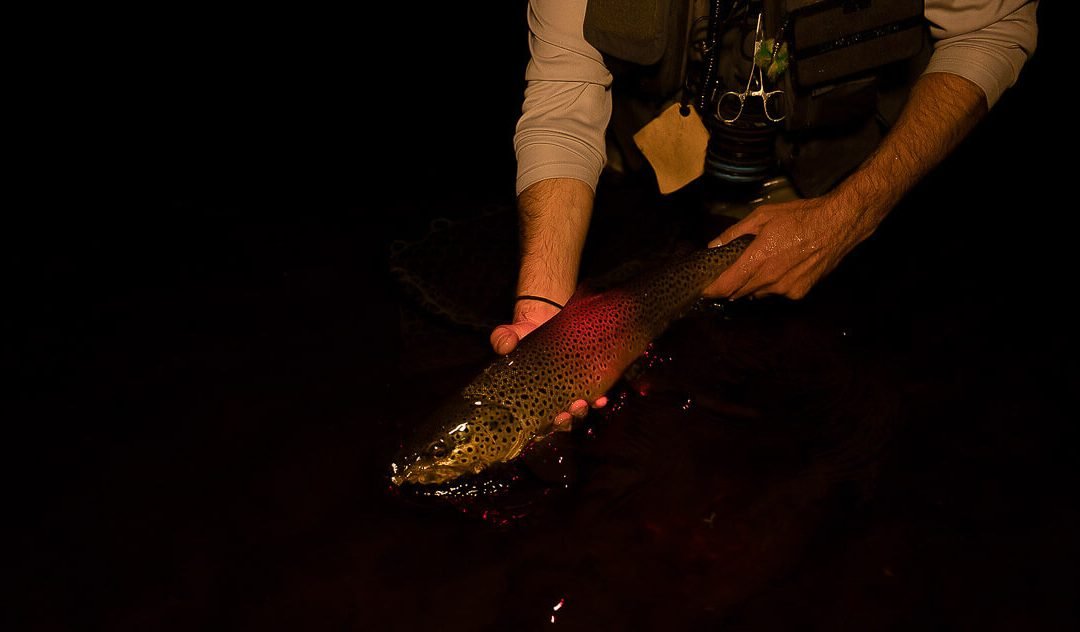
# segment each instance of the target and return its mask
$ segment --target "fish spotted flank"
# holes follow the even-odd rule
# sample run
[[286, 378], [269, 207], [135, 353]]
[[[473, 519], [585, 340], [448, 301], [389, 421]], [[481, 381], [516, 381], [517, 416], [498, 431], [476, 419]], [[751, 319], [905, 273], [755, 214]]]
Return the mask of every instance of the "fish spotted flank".
[[551, 432], [555, 417], [580, 398], [592, 403], [618, 380], [622, 373], [670, 323], [684, 314], [700, 296], [702, 291], [742, 253], [753, 237], [745, 236], [718, 247], [692, 252], [620, 287], [592, 296], [575, 296], [562, 311], [525, 338], [513, 352], [494, 361], [455, 398], [434, 415], [391, 466], [392, 483], [439, 484], [467, 473], [479, 473], [492, 464], [512, 460], [532, 441]]

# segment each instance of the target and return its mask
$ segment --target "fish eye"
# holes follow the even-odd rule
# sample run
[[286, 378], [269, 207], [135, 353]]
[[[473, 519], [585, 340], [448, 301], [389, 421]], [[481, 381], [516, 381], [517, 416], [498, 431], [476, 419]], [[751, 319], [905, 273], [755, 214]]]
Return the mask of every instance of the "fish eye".
[[440, 439], [432, 443], [428, 448], [429, 454], [433, 457], [439, 457], [444, 456], [447, 452], [447, 447], [444, 441]]

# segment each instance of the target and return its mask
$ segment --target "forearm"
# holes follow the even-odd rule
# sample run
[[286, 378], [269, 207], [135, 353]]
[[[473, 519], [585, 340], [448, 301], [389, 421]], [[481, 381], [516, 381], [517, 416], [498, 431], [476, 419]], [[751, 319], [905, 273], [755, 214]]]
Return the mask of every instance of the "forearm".
[[942, 73], [926, 73], [917, 81], [899, 119], [874, 153], [833, 191], [823, 196], [760, 206], [744, 219], [721, 234], [712, 244], [725, 243], [743, 234], [757, 235], [737, 264], [730, 267], [705, 291], [706, 295], [733, 298], [748, 296], [782, 295], [795, 299], [804, 297], [816, 283], [830, 273], [851, 250], [872, 234], [887, 214], [918, 181], [941, 162], [963, 139], [988, 110], [985, 92], [974, 83], [957, 75]]
[[518, 199], [520, 218], [521, 267], [517, 288], [518, 294], [539, 295], [564, 304], [574, 292], [582, 253], [591, 215], [594, 195], [590, 186], [580, 180], [567, 178], [555, 178], [540, 181], [530, 186], [521, 193]]
[[943, 160], [963, 139], [987, 112], [986, 96], [977, 85], [959, 76], [943, 73], [933, 73], [922, 76], [915, 85], [900, 118], [875, 152], [829, 196], [836, 203], [833, 207], [851, 213], [849, 228], [859, 241], [870, 235], [888, 213], [916, 183]]

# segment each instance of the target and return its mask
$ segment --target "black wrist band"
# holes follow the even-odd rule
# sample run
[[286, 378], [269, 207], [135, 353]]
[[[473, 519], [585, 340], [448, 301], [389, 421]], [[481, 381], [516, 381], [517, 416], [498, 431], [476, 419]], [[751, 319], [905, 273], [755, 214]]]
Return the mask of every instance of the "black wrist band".
[[538, 296], [532, 295], [520, 295], [515, 298], [515, 302], [522, 300], [533, 300], [543, 302], [558, 308], [560, 310], [564, 308], [564, 306], [550, 299]]

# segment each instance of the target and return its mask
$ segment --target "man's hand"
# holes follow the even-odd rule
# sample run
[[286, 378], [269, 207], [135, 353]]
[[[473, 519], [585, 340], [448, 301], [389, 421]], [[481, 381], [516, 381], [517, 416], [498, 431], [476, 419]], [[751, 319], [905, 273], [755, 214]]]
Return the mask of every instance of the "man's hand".
[[[515, 308], [514, 321], [509, 324], [499, 326], [494, 329], [490, 338], [491, 344], [497, 353], [504, 355], [512, 351], [523, 338], [558, 313], [559, 309], [544, 302], [527, 299], [519, 300]], [[559, 413], [555, 420], [556, 430], [570, 431], [573, 419], [582, 419], [589, 411], [590, 403], [583, 399], [574, 402], [567, 411]], [[606, 396], [600, 396], [591, 405], [596, 408], [604, 407], [607, 402]]]
[[778, 294], [797, 299], [803, 297], [822, 278], [832, 271], [853, 248], [869, 236], [909, 189], [952, 150], [986, 113], [987, 105], [982, 88], [959, 76], [942, 73], [931, 73], [921, 77], [916, 83], [898, 121], [875, 152], [852, 174], [832, 192], [823, 197], [759, 207], [743, 220], [720, 235], [711, 245], [727, 242], [745, 233], [758, 235], [740, 258], [705, 290], [707, 296], [739, 297]]
[[501, 355], [505, 355], [512, 351], [523, 338], [540, 326], [559, 312], [559, 308], [540, 301], [524, 299], [518, 301], [515, 307], [513, 322], [509, 324], [500, 325], [494, 329], [490, 337], [490, 341], [494, 350]]
[[[542, 296], [562, 304], [569, 300], [575, 288], [580, 260], [591, 215], [594, 195], [591, 186], [579, 180], [570, 178], [554, 178], [537, 182], [526, 189], [518, 196], [522, 258], [517, 287], [518, 295]], [[541, 301], [522, 299], [515, 304], [513, 322], [495, 328], [489, 338], [496, 353], [504, 355], [511, 352], [523, 338], [557, 314], [559, 309]], [[555, 418], [556, 430], [569, 430], [572, 419], [584, 417], [589, 408], [589, 402], [578, 400]], [[591, 404], [598, 407], [606, 403], [606, 397], [601, 397]]]
[[746, 296], [760, 297], [774, 294], [796, 299], [804, 297], [815, 284], [833, 270], [852, 249], [872, 232], [873, 228], [854, 220], [861, 214], [859, 209], [846, 208], [834, 198], [823, 197], [761, 206], [711, 242], [709, 246], [717, 246], [747, 234], [758, 235], [742, 256], [705, 290], [705, 296], [736, 299]]
[[[516, 291], [518, 295], [541, 296], [563, 305], [573, 294], [577, 279], [578, 269], [591, 215], [594, 195], [590, 186], [582, 181], [568, 178], [541, 180], [523, 191], [518, 198], [521, 259]], [[513, 322], [498, 327], [491, 333], [490, 342], [497, 353], [505, 355], [516, 347], [520, 340], [558, 313], [559, 309], [541, 301], [522, 299], [515, 304]]]

